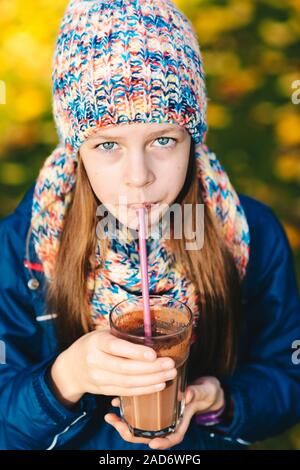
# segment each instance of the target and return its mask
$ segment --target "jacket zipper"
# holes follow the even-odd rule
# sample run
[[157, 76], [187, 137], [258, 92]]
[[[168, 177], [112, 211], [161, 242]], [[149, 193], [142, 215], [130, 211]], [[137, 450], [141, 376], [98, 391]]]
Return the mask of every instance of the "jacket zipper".
[[83, 412], [83, 414], [75, 419], [71, 424], [67, 426], [64, 430], [56, 435], [55, 436], [51, 444], [46, 450], [52, 450], [56, 445], [59, 437], [63, 434], [67, 432], [71, 427], [72, 426], [85, 416], [87, 415], [87, 412]]

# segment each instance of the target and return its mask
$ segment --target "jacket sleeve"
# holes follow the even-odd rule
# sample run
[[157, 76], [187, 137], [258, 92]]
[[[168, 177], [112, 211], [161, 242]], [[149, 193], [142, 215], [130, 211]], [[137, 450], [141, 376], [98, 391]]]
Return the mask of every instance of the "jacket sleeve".
[[298, 422], [300, 418], [300, 365], [294, 348], [300, 345], [300, 303], [291, 249], [284, 230], [271, 209], [263, 204], [263, 210], [257, 213], [255, 228], [251, 234], [251, 254], [246, 277], [251, 278], [251, 286], [246, 294], [245, 315], [248, 340], [243, 340], [243, 355], [234, 374], [220, 382], [232, 397], [234, 405], [234, 417], [228, 426], [217, 425], [209, 429], [226, 434], [230, 438], [250, 443], [277, 435]]
[[[0, 338], [1, 342], [0, 381], [0, 449], [4, 450], [25, 449], [51, 449], [56, 445], [59, 435], [64, 433], [64, 440], [80, 431], [89, 419], [95, 406], [93, 395], [86, 394], [74, 408], [70, 409], [62, 405], [56, 398], [47, 384], [45, 374], [57, 355], [57, 352], [50, 357], [42, 357], [41, 348], [42, 337], [39, 325], [35, 318], [31, 295], [27, 287], [23, 266], [24, 244], [23, 230], [24, 222], [15, 213], [0, 221], [0, 244], [1, 248], [0, 265]], [[72, 428], [72, 432], [66, 432]]]

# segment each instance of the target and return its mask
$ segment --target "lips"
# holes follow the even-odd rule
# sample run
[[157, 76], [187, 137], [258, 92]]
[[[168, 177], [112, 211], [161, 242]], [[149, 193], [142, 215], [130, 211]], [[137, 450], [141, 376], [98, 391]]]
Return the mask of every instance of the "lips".
[[144, 202], [146, 203], [133, 204], [129, 204], [128, 206], [130, 209], [137, 210], [140, 208], [144, 207], [146, 209], [150, 209], [159, 204], [158, 202]]

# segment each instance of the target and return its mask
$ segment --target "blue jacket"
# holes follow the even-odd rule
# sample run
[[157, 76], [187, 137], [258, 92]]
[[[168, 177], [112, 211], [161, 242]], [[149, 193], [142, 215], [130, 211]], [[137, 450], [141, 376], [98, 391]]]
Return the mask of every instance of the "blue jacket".
[[[117, 411], [110, 404], [111, 397], [85, 394], [74, 409], [68, 409], [57, 400], [47, 382], [45, 375], [58, 353], [53, 324], [55, 320], [45, 315], [45, 292], [43, 274], [39, 269], [39, 261], [33, 247], [30, 229], [30, 222], [33, 185], [14, 212], [0, 221], [0, 348], [0, 449], [94, 449], [98, 450], [149, 449], [147, 445], [129, 443], [123, 440], [115, 429], [102, 419], [108, 411]], [[250, 259], [243, 285], [243, 304], [246, 321], [241, 337], [237, 370], [231, 378], [224, 379], [234, 401], [234, 417], [230, 425], [208, 427], [197, 425], [193, 419], [182, 443], [172, 448], [189, 450], [246, 448], [247, 444], [281, 433], [300, 419], [300, 366], [295, 346], [300, 338], [300, 304], [291, 250], [284, 231], [271, 209], [259, 201], [244, 195], [239, 195], [250, 227], [251, 245]], [[32, 263], [29, 269], [26, 259]]]

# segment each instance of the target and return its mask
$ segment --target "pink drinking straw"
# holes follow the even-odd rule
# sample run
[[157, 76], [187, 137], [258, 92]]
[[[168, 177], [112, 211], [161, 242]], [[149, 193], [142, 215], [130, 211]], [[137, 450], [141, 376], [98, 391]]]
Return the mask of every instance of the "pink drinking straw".
[[145, 207], [138, 208], [139, 226], [139, 243], [140, 263], [142, 286], [143, 305], [144, 315], [144, 332], [146, 338], [152, 338], [151, 321], [150, 306], [149, 297], [148, 274], [148, 265], [147, 258], [146, 239], [145, 216]]

